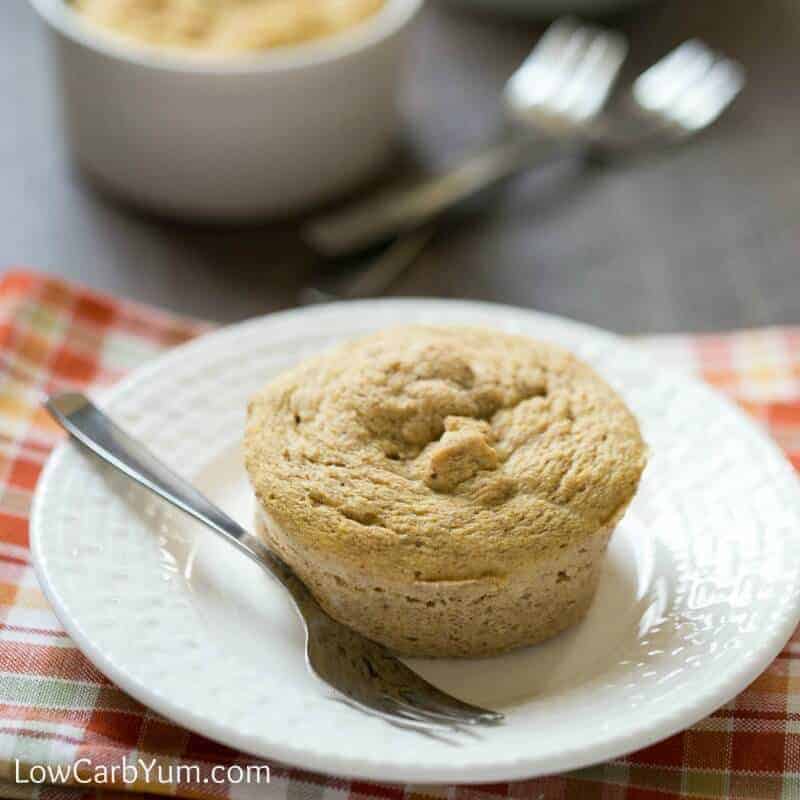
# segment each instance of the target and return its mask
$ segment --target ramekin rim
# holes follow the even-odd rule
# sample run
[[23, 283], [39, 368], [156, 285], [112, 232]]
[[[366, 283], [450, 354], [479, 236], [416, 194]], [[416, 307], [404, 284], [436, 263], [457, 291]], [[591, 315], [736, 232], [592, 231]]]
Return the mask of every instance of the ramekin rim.
[[409, 24], [424, 4], [424, 0], [385, 0], [384, 6], [368, 18], [339, 33], [294, 45], [289, 45], [259, 53], [224, 56], [181, 51], [142, 44], [103, 30], [82, 19], [80, 13], [71, 8], [66, 0], [28, 0], [36, 13], [51, 27], [77, 43], [115, 59], [169, 72], [218, 75], [255, 75], [292, 71], [332, 62], [352, 55], [378, 44]]

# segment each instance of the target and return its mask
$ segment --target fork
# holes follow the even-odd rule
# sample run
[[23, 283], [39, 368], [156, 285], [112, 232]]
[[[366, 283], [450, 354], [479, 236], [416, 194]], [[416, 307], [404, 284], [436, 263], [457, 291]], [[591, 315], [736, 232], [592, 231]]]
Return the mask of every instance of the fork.
[[262, 567], [290, 593], [306, 629], [306, 663], [316, 676], [339, 693], [346, 703], [402, 727], [428, 733], [444, 728], [458, 730], [467, 725], [490, 725], [502, 722], [504, 715], [457, 700], [426, 681], [383, 647], [333, 619], [322, 609], [303, 582], [285, 562], [267, 548], [262, 541], [245, 530], [195, 488], [160, 461], [142, 444], [127, 434], [81, 393], [63, 393], [49, 397], [45, 406], [52, 416], [78, 443], [133, 480], [205, 525]]
[[[344, 274], [326, 282], [325, 287], [310, 287], [301, 291], [299, 301], [304, 304], [337, 299], [348, 299], [378, 295], [413, 262], [432, 237], [435, 226], [414, 224], [433, 218], [444, 210], [517, 170], [518, 163], [531, 161], [537, 151], [545, 155], [546, 146], [530, 134], [532, 123], [526, 116], [542, 104], [543, 88], [550, 87], [544, 94], [557, 94], [563, 113], [573, 119], [576, 125], [584, 124], [603, 107], [627, 53], [626, 40], [619, 34], [566, 19], [553, 24], [541, 38], [529, 56], [508, 81], [505, 95], [506, 117], [513, 125], [498, 141], [474, 154], [452, 170], [408, 191], [386, 196], [388, 205], [382, 207], [382, 198], [367, 202], [355, 223], [357, 231], [339, 230], [338, 217], [312, 224], [305, 235], [315, 249], [328, 257], [332, 264], [341, 264]], [[413, 231], [382, 242], [380, 233], [369, 237], [370, 225], [381, 226], [396, 213], [408, 215], [390, 233]], [[352, 227], [353, 219], [343, 222], [346, 228]], [[333, 239], [327, 230], [332, 223], [334, 228]]]
[[508, 82], [505, 92], [506, 110], [518, 129], [535, 128], [547, 136], [545, 142], [520, 133], [484, 150], [452, 170], [407, 189], [391, 191], [309, 224], [305, 234], [312, 246], [327, 254], [342, 254], [430, 222], [463, 200], [497, 181], [557, 157], [588, 151], [589, 156], [620, 157], [645, 151], [650, 146], [682, 141], [708, 127], [721, 115], [745, 85], [744, 69], [736, 62], [712, 50], [698, 39], [685, 42], [637, 78], [630, 89], [627, 104], [611, 113], [598, 113], [606, 95], [592, 89], [591, 75], [600, 57], [592, 52], [601, 33], [563, 20], [551, 27], [529, 57]]

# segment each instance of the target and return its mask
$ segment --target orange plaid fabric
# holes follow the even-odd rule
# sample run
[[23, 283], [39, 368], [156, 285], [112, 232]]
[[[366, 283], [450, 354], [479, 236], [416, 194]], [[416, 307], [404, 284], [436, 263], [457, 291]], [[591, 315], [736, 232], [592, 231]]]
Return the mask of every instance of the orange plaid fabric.
[[[30, 501], [40, 470], [60, 433], [39, 405], [45, 392], [109, 384], [151, 357], [206, 330], [207, 325], [108, 297], [27, 271], [10, 271], [0, 281], [0, 796], [52, 799], [122, 795], [134, 791], [202, 798], [273, 798], [394, 800], [515, 798], [521, 800], [720, 798], [800, 798], [800, 631], [766, 672], [736, 699], [690, 729], [656, 745], [618, 760], [569, 774], [493, 786], [403, 787], [330, 778], [272, 764], [269, 786], [202, 782], [215, 765], [258, 765], [255, 760], [179, 728], [130, 699], [97, 671], [69, 640], [41, 594], [29, 560], [27, 524]], [[694, 372], [735, 399], [776, 438], [796, 467], [800, 470], [800, 327], [697, 336], [671, 336], [639, 340], [664, 363]], [[14, 783], [36, 766], [64, 767], [77, 763], [108, 766], [139, 758], [198, 768], [169, 783], [144, 779], [111, 787]]]

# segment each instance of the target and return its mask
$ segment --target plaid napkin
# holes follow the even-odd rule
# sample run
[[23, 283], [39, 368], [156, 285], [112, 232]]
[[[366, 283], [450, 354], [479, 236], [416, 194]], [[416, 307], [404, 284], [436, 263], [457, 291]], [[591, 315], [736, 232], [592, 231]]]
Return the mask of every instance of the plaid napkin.
[[[140, 774], [137, 782], [110, 787], [20, 784], [15, 778], [41, 776], [40, 768], [86, 764], [80, 779], [87, 780], [96, 766], [156, 758], [159, 764], [190, 766], [206, 777], [216, 765], [254, 765], [259, 762], [172, 725], [124, 694], [88, 663], [66, 635], [39, 590], [30, 561], [27, 540], [27, 516], [36, 479], [60, 433], [38, 405], [43, 392], [110, 384], [142, 362], [206, 329], [206, 325], [98, 294], [29, 272], [11, 271], [0, 280], [0, 782], [0, 796], [58, 798], [107, 796], [125, 790], [201, 798], [274, 797], [289, 800], [420, 800], [431, 797], [452, 800], [609, 798], [733, 797], [762, 799], [800, 796], [800, 636], [798, 632], [769, 669], [736, 699], [687, 731], [625, 758], [566, 775], [489, 786], [401, 787], [329, 778], [271, 764], [270, 785], [237, 783], [235, 778], [219, 783], [182, 779], [180, 773], [169, 782]], [[674, 336], [640, 340], [664, 363], [691, 370], [735, 398], [771, 432], [800, 470], [800, 328], [760, 330], [709, 336]]]

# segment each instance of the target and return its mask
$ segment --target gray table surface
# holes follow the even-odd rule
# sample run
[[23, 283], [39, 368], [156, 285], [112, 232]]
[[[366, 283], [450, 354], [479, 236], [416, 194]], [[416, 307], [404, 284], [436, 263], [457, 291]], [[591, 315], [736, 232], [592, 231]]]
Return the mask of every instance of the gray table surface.
[[[632, 35], [634, 65], [651, 62], [684, 38], [696, 35], [740, 59], [747, 67], [750, 85], [733, 110], [706, 137], [677, 152], [611, 170], [586, 172], [566, 166], [542, 175], [527, 176], [473, 205], [444, 229], [412, 269], [392, 289], [392, 294], [472, 298], [516, 304], [565, 315], [625, 333], [718, 329], [800, 322], [800, 6], [793, 0], [659, 0], [607, 21]], [[294, 305], [299, 286], [314, 280], [316, 268], [298, 242], [296, 221], [238, 230], [187, 227], [140, 216], [94, 192], [71, 168], [62, 144], [42, 33], [26, 0], [4, 0], [0, 14], [0, 169], [0, 251], [3, 263], [28, 265], [136, 299], [219, 321], [230, 321]], [[411, 72], [404, 99], [405, 131], [394, 173], [433, 167], [492, 136], [499, 123], [499, 90], [507, 76], [531, 47], [542, 26], [476, 15], [430, 0], [417, 28]]]

